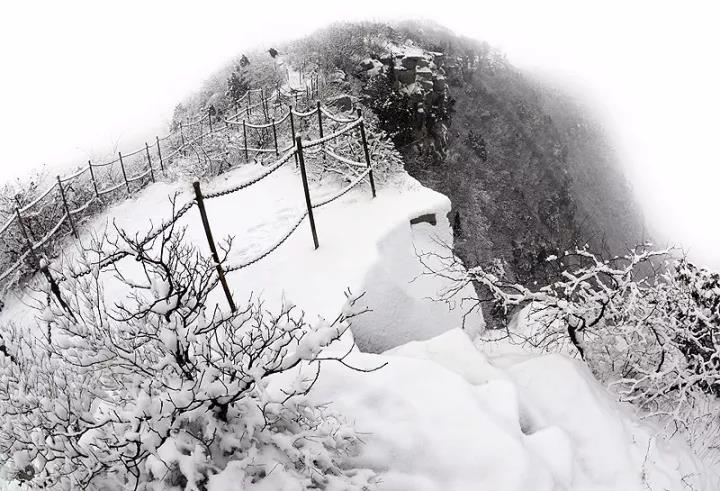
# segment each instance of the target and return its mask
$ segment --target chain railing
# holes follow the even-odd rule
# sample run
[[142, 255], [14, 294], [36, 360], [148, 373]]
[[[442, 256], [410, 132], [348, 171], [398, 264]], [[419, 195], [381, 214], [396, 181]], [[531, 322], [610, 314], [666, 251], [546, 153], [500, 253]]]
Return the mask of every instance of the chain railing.
[[[178, 156], [183, 156], [207, 137], [221, 130], [222, 118], [215, 116], [209, 111], [205, 114], [191, 121], [181, 121], [174, 130], [163, 136], [156, 136], [154, 146], [147, 143], [131, 152], [118, 152], [117, 158], [105, 162], [95, 163], [88, 161], [87, 165], [66, 176], [58, 176], [53, 184], [27, 204], [19, 204], [0, 229], [0, 284], [4, 284], [18, 271], [18, 278], [22, 273], [36, 271], [42, 256], [52, 256], [58, 240], [70, 234], [77, 237], [77, 225], [107, 204], [122, 197], [126, 197], [155, 181], [157, 172], [163, 174]], [[234, 120], [243, 115], [250, 115], [260, 107], [263, 116], [267, 119], [270, 114], [269, 104], [263, 89], [250, 89], [234, 103], [236, 114], [229, 119]], [[275, 145], [274, 149], [245, 146], [246, 161], [251, 151], [254, 155], [285, 152], [293, 147], [277, 148], [277, 133], [274, 138]], [[271, 128], [274, 132], [292, 116], [289, 109], [285, 116], [274, 122], [263, 124], [250, 123], [250, 117], [242, 123], [252, 127]], [[316, 89], [306, 97], [317, 97], [319, 93]], [[281, 97], [278, 91], [277, 100]]]
[[[155, 164], [162, 171], [189, 148], [199, 148], [204, 152], [203, 139], [221, 130], [219, 123], [225, 123], [224, 129], [229, 131], [233, 127], [242, 128], [243, 142], [242, 150], [247, 161], [250, 150], [255, 154], [275, 152], [277, 159], [264, 165], [263, 172], [251, 179], [240, 184], [203, 194], [199, 181], [193, 183], [195, 197], [173, 212], [173, 216], [150, 231], [140, 242], [144, 247], [165, 232], [191, 209], [197, 205], [217, 272], [217, 281], [221, 283], [231, 309], [236, 309], [225, 275], [252, 265], [272, 254], [308, 219], [315, 249], [319, 247], [318, 234], [313, 211], [335, 201], [368, 178], [373, 198], [376, 194], [373, 173], [362, 114], [358, 109], [356, 119], [337, 116], [317, 101], [314, 108], [308, 110], [310, 103], [306, 101], [306, 111], [298, 111], [291, 104], [278, 120], [270, 118], [268, 101], [263, 90], [251, 90], [238, 100], [248, 102], [246, 107], [241, 109], [236, 105], [236, 114], [227, 118], [214, 117], [211, 113], [179, 128], [180, 144], [171, 152], [163, 155], [161, 143], [171, 141], [172, 133], [155, 139], [156, 159], [152, 158], [149, 145], [127, 154], [119, 153], [117, 159], [106, 163], [96, 164], [88, 163], [88, 167], [65, 177], [58, 176], [55, 184], [24, 207], [15, 209], [17, 214], [0, 227], [0, 237], [16, 224], [21, 229], [24, 248], [9, 268], [0, 274], [0, 282], [4, 282], [27, 261], [37, 270], [43, 265], [43, 271], [46, 276], [50, 274], [47, 263], [42, 261], [38, 252], [59, 235], [64, 225], [68, 225], [72, 234], [77, 236], [76, 219], [83, 216], [102, 196], [125, 188], [128, 195], [132, 192], [130, 183], [139, 183], [139, 188], [155, 180]], [[229, 264], [223, 268], [219, 259], [204, 201], [230, 195], [257, 184], [294, 159], [301, 177], [306, 207], [282, 236], [262, 252], [242, 263]], [[334, 194], [313, 200], [309, 187], [305, 156], [318, 154], [354, 169], [354, 176], [347, 185]], [[38, 240], [26, 226], [28, 215], [33, 208], [40, 206], [42, 202], [57, 187], [63, 204], [62, 214], [53, 227]], [[342, 137], [349, 137], [358, 130], [366, 161], [359, 162], [337, 153], [326, 146]], [[91, 269], [76, 271], [70, 275], [76, 277], [111, 266], [129, 255], [128, 251], [117, 251], [90, 264]], [[88, 199], [81, 206], [74, 205], [67, 195], [68, 191], [77, 192], [71, 185], [83, 176], [89, 176]], [[296, 132], [295, 120], [303, 121], [317, 116], [319, 138], [303, 140]], [[272, 130], [273, 149], [248, 146], [247, 130], [261, 132]], [[119, 163], [123, 180], [116, 184], [111, 183], [103, 189], [96, 175], [100, 169], [111, 168]], [[238, 117], [252, 113], [250, 107], [261, 107], [266, 123], [252, 123]], [[292, 143], [281, 148], [278, 139], [278, 129], [287, 122]], [[125, 164], [126, 159], [139, 156], [144, 158], [146, 167], [131, 164], [129, 177]], [[335, 126], [329, 134], [323, 134], [323, 116]], [[257, 92], [261, 94], [259, 103], [251, 104], [252, 94]], [[187, 129], [199, 125], [198, 134], [192, 135]], [[317, 96], [317, 92], [307, 91], [307, 97]], [[279, 100], [282, 93], [278, 90], [275, 94]], [[207, 121], [207, 132], [201, 126]], [[277, 114], [277, 106], [272, 110]]]

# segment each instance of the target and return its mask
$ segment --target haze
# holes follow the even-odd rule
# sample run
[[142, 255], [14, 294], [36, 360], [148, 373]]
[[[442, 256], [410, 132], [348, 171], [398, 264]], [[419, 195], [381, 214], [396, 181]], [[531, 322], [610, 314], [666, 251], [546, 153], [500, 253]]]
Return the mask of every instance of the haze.
[[712, 3], [606, 2], [599, 3], [561, 2], [450, 2], [369, 0], [361, 2], [136, 2], [4, 2], [0, 9], [0, 142], [0, 181], [26, 175], [39, 164], [61, 168], [130, 148], [164, 131], [173, 107], [229, 59], [248, 48], [269, 46], [301, 36], [335, 20], [419, 18], [433, 19], [460, 34], [487, 41], [506, 52], [512, 64], [554, 81], [588, 103], [608, 127], [652, 232], [662, 243], [682, 244], [696, 262], [720, 269], [720, 231], [717, 202], [720, 162], [716, 146], [720, 108], [720, 76], [716, 61], [720, 38], [716, 27], [717, 13]]

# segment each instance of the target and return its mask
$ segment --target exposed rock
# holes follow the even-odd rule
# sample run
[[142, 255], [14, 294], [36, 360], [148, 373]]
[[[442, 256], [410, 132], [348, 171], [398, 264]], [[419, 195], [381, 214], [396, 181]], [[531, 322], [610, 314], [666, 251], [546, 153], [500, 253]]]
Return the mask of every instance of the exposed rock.
[[433, 76], [432, 70], [429, 68], [426, 67], [422, 68], [417, 68], [415, 71], [418, 80], [432, 80]]
[[434, 88], [434, 82], [431, 80], [423, 79], [419, 81], [421, 85], [421, 86], [424, 90], [432, 92]]
[[438, 91], [436, 92], [441, 92], [447, 89], [447, 82], [445, 77], [441, 75], [437, 75], [433, 81], [433, 90]]
[[396, 68], [395, 72], [397, 80], [403, 84], [408, 85], [414, 83], [416, 78], [416, 70], [410, 70], [400, 67], [402, 68]]
[[359, 68], [363, 71], [371, 70], [375, 65], [375, 61], [370, 58], [366, 58], [359, 63]]
[[348, 78], [347, 77], [346, 73], [342, 70], [338, 69], [331, 73], [329, 77], [329, 81], [332, 83], [339, 83], [344, 81]]
[[353, 101], [351, 95], [343, 94], [327, 100], [326, 103], [330, 106], [335, 108], [340, 111], [351, 111], [353, 108]]
[[411, 70], [415, 69], [418, 64], [418, 59], [414, 58], [403, 57], [401, 60], [401, 65], [406, 69]]

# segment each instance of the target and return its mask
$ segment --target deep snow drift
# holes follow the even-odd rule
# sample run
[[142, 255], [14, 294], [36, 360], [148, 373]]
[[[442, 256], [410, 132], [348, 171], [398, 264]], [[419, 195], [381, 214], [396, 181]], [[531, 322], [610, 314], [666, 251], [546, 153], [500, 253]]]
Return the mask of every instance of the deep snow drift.
[[[613, 490], [717, 490], [710, 477], [682, 446], [655, 440], [653, 428], [640, 424], [629, 408], [621, 408], [580, 363], [560, 355], [506, 355], [498, 351], [487, 358], [471, 339], [483, 327], [480, 316], [468, 318], [462, 331], [463, 311], [429, 299], [446, 285], [439, 277], [423, 276], [416, 252], [446, 252], [441, 244], [453, 240], [446, 214], [450, 206], [448, 199], [402, 174], [380, 187], [374, 200], [366, 187], [359, 187], [315, 214], [321, 248], [314, 250], [307, 221], [269, 257], [228, 277], [237, 302], [254, 295], [262, 297], [271, 309], [283, 296], [304, 309], [308, 316], [334, 317], [343, 306], [345, 289], [368, 292], [364, 299], [371, 311], [354, 322], [351, 333], [358, 346], [346, 361], [357, 368], [385, 367], [370, 373], [357, 372], [338, 363], [326, 363], [311, 396], [317, 403], [329, 403], [353, 423], [366, 443], [352, 465], [379, 472], [378, 490], [486, 490], [490, 491]], [[206, 204], [215, 237], [236, 236], [230, 262], [241, 262], [259, 255], [281, 237], [304, 208], [299, 174], [289, 165], [256, 186]], [[158, 183], [107, 210], [107, 214], [86, 225], [85, 244], [91, 231], [101, 233], [109, 216], [127, 232], [142, 232], [170, 215], [168, 195], [180, 191], [179, 204], [192, 198], [187, 184]], [[206, 189], [244, 181], [263, 171], [260, 165], [244, 165], [215, 179]], [[210, 481], [211, 491], [241, 489], [243, 478], [240, 469], [229, 467]], [[188, 236], [204, 253], [208, 252], [197, 209], [180, 219], [188, 229]], [[8, 302], [0, 320], [30, 320], [33, 313], [19, 298]], [[242, 489], [297, 490], [292, 484], [268, 480]], [[122, 296], [124, 287], [105, 272], [106, 295]], [[313, 185], [313, 197], [332, 194], [340, 185]], [[436, 224], [409, 224], [412, 218], [434, 213]], [[344, 350], [353, 345], [348, 333], [339, 344], [328, 349]], [[122, 261], [131, 269], [132, 258]]]

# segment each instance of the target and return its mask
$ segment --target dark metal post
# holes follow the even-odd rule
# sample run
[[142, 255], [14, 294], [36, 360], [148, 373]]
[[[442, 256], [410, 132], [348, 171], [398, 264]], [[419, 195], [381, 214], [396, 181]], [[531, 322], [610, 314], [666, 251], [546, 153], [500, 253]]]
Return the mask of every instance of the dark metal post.
[[145, 142], [146, 154], [152, 182], [155, 182], [155, 178], [150, 154], [149, 149], [147, 142]]
[[[323, 138], [324, 136], [322, 120], [321, 102], [319, 101], [318, 100], [316, 105], [318, 118], [319, 128], [319, 132], [320, 138]], [[324, 165], [326, 162], [325, 145], [324, 141], [321, 145], [322, 145], [323, 157], [323, 161]]]
[[91, 177], [91, 180], [95, 191], [96, 197], [100, 198], [100, 196], [94, 174], [93, 167], [90, 160], [88, 160], [88, 164]]
[[34, 247], [27, 230], [23, 220], [21, 214], [19, 207], [16, 207], [16, 213], [18, 218], [18, 222], [20, 226], [22, 235], [25, 239], [27, 247], [28, 246], [30, 253], [33, 257], [36, 263], [39, 264], [39, 261], [35, 251]]
[[261, 106], [263, 110], [265, 121], [267, 123], [269, 119], [269, 117], [267, 105], [267, 101], [265, 97], [264, 90], [265, 89], [261, 88]]
[[246, 164], [249, 160], [248, 155], [248, 144], [247, 137], [246, 124], [245, 120], [243, 120], [242, 125], [243, 130], [244, 150]]
[[236, 312], [236, 307], [226, 280], [225, 274], [222, 268], [217, 250], [214, 241], [210, 227], [199, 182], [195, 181], [193, 185], [200, 214], [206, 236], [219, 278], [219, 279], [232, 312]]
[[[296, 137], [294, 119], [293, 111], [292, 106], [290, 106], [289, 111], [290, 111], [289, 115], [291, 130], [292, 137], [292, 141], [295, 142], [296, 141]], [[298, 166], [298, 156], [296, 151], [294, 155], [295, 157], [296, 165], [296, 169]]]
[[272, 122], [272, 128], [273, 132], [274, 144], [276, 156], [279, 156], [278, 144], [276, 128], [275, 120], [273, 117]]
[[125, 181], [128, 194], [130, 194], [130, 189], [129, 182], [127, 178], [126, 172], [121, 152], [118, 153], [123, 176]]
[[164, 166], [161, 151], [159, 137], [156, 136], [156, 144], [158, 155], [159, 158], [161, 171], [164, 173]]
[[57, 182], [59, 189], [62, 201], [71, 226], [72, 233], [75, 238], [78, 238], [77, 230], [76, 230], [73, 218], [72, 217], [71, 211], [68, 205], [60, 176], [58, 174], [57, 178]]
[[303, 150], [301, 137], [297, 136], [296, 139], [296, 150], [298, 157], [305, 197], [310, 225], [315, 249], [319, 247], [312, 206], [304, 161]]
[[[367, 142], [365, 130], [364, 125], [364, 121], [361, 121], [359, 125], [364, 152], [366, 164], [369, 170], [369, 177], [373, 198], [376, 197], [376, 192], [374, 180]], [[359, 118], [362, 118], [362, 112], [360, 108], [357, 109], [357, 114]]]

